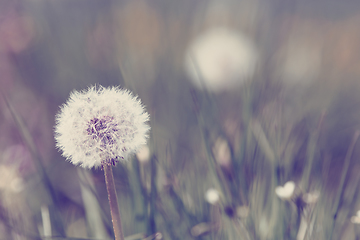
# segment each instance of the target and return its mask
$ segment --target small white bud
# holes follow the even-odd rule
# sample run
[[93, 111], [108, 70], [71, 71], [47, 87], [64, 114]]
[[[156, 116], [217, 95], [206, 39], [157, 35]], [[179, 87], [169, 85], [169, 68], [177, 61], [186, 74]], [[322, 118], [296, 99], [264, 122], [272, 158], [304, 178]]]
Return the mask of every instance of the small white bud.
[[213, 205], [214, 205], [218, 202], [220, 197], [219, 198], [219, 193], [216, 189], [212, 188], [211, 188], [209, 189], [208, 189], [205, 195], [205, 197], [206, 201]]

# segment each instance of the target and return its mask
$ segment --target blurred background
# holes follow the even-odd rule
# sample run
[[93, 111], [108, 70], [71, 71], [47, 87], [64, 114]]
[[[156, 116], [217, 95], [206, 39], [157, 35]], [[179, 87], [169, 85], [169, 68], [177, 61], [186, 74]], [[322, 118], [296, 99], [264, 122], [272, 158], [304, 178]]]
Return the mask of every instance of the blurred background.
[[345, 240], [360, 239], [359, 159], [360, 101], [360, 2], [327, 0], [203, 0], [197, 1], [143, 0], [0, 0], [0, 239], [114, 239], [103, 173], [101, 169], [84, 170], [67, 162], [55, 147], [53, 135], [56, 114], [73, 89], [80, 90], [95, 84], [106, 86], [119, 85], [132, 91], [140, 97], [150, 115], [151, 135], [148, 144], [126, 164], [119, 164], [113, 168], [126, 239], [236, 239], [245, 240], [288, 239]]

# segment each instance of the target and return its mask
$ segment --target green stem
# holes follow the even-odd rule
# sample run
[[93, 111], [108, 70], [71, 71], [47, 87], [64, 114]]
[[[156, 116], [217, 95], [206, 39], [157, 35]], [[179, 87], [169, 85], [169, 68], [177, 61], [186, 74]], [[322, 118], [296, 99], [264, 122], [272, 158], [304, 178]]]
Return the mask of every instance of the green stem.
[[106, 185], [107, 189], [110, 208], [113, 226], [115, 236], [115, 240], [124, 240], [124, 237], [121, 222], [120, 212], [118, 204], [117, 196], [116, 192], [114, 178], [113, 179], [112, 165], [110, 164], [106, 164], [106, 162], [103, 166], [105, 178]]

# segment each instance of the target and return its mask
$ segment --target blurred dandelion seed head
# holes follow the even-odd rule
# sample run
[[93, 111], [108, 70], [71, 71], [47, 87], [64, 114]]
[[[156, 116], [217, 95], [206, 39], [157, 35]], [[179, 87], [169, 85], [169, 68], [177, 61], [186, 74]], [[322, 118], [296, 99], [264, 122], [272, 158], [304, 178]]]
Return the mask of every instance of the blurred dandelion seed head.
[[80, 92], [76, 91], [72, 92], [68, 101], [62, 106], [60, 111], [56, 117], [55, 136], [57, 147], [62, 150], [62, 154], [72, 163], [86, 168], [99, 167], [104, 163], [113, 164], [121, 160], [126, 160], [130, 154], [135, 153], [146, 143], [150, 127], [147, 122], [149, 121], [149, 115], [145, 110], [140, 100], [132, 95], [129, 91], [120, 89], [119, 87], [112, 87], [108, 88], [91, 86], [86, 90]]
[[228, 90], [240, 85], [248, 79], [252, 77], [258, 60], [257, 51], [252, 41], [239, 32], [224, 28], [214, 28], [216, 29], [211, 29], [199, 36], [193, 41], [187, 51], [185, 59], [185, 68], [194, 85], [200, 89], [206, 89], [210, 91], [217, 92]]

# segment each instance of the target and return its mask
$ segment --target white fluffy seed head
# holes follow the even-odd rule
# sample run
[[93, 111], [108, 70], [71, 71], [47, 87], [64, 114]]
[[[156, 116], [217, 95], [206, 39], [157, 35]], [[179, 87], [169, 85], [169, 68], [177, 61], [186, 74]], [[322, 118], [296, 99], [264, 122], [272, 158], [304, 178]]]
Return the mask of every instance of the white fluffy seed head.
[[55, 138], [57, 147], [62, 151], [62, 155], [69, 161], [74, 164], [87, 168], [99, 167], [104, 163], [114, 163], [122, 160], [126, 161], [129, 155], [137, 152], [139, 148], [146, 143], [150, 126], [148, 125], [149, 115], [145, 110], [140, 100], [127, 90], [120, 89], [119, 87], [113, 87], [105, 88], [101, 86], [91, 86], [87, 90], [71, 92], [69, 100], [61, 107], [60, 112], [56, 115]]

